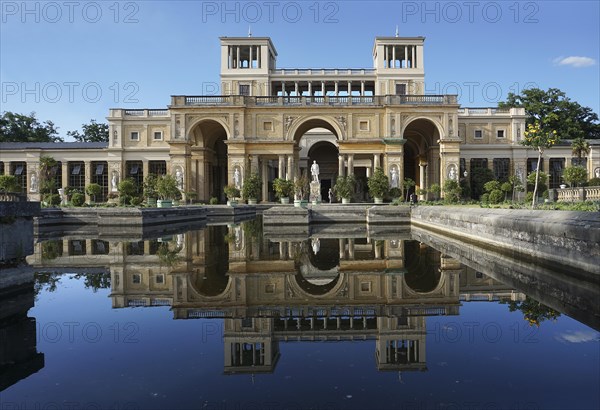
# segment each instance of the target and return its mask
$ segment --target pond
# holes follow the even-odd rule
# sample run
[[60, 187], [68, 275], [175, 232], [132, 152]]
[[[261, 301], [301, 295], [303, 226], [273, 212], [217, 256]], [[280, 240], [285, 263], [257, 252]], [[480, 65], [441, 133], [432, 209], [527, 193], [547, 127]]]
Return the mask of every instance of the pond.
[[[280, 238], [263, 234], [260, 219], [239, 224], [218, 225], [156, 238], [135, 238], [132, 242], [72, 235], [38, 243], [28, 260], [35, 281], [0, 298], [0, 409], [327, 409], [529, 409], [600, 408], [600, 337], [597, 311], [584, 311], [527, 285], [517, 287], [509, 268], [524, 269], [520, 261], [496, 261], [486, 264], [476, 261], [454, 259], [451, 250], [422, 232], [388, 233], [379, 237], [341, 227], [325, 228], [307, 238]], [[582, 305], [598, 306], [598, 283], [587, 286], [590, 291]], [[483, 266], [496, 267], [482, 272]]]

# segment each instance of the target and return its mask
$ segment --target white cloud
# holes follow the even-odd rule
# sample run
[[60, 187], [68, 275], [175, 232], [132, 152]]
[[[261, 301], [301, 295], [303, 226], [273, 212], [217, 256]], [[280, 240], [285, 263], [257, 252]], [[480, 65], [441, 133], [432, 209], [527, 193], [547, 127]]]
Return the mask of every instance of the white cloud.
[[555, 336], [556, 340], [563, 342], [578, 343], [582, 343], [598, 341], [600, 340], [598, 333], [591, 331], [577, 331], [573, 332], [568, 332], [560, 334]]
[[559, 57], [554, 59], [554, 63], [558, 65], [565, 66], [571, 66], [577, 68], [587, 67], [592, 66], [596, 64], [596, 62], [593, 58], [580, 56], [571, 56], [567, 57]]

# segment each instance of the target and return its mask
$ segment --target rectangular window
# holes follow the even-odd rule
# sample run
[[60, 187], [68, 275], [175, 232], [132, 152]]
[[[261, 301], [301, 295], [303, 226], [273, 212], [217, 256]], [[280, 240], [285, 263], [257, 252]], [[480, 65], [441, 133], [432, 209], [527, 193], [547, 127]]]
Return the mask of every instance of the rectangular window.
[[509, 174], [510, 160], [509, 158], [493, 158], [493, 170], [495, 179], [501, 182], [505, 182], [508, 181]]
[[126, 161], [126, 175], [134, 180], [140, 193], [143, 186], [143, 177], [144, 179], [143, 170], [143, 166], [142, 161]]
[[[531, 158], [527, 159], [527, 170], [528, 174], [532, 172], [535, 172], [537, 167], [537, 158]], [[540, 163], [540, 171], [544, 171], [544, 164], [543, 157]]]
[[477, 139], [482, 139], [483, 137], [483, 131], [480, 129], [476, 129], [474, 132], [474, 138]]
[[85, 167], [83, 162], [69, 162], [68, 164], [69, 186], [79, 190], [80, 190], [82, 194], [85, 187]]
[[132, 277], [132, 283], [135, 284], [141, 284], [141, 275], [139, 274], [133, 274]]
[[4, 175], [5, 171], [5, 167], [4, 162], [0, 161], [0, 175]]
[[143, 241], [139, 241], [137, 242], [127, 242], [125, 247], [126, 255], [140, 255], [138, 256], [144, 255], [144, 243]]
[[369, 121], [360, 121], [359, 124], [359, 130], [362, 131], [369, 131]]
[[92, 254], [95, 255], [107, 255], [109, 252], [109, 243], [108, 241], [98, 240], [92, 240], [91, 244], [92, 246]]
[[155, 280], [156, 284], [164, 284], [164, 274], [158, 274], [155, 276]]
[[497, 138], [505, 138], [505, 130], [497, 130]]
[[154, 135], [154, 140], [161, 140], [163, 139], [163, 135], [162, 131], [155, 131], [153, 135]]
[[69, 243], [69, 255], [72, 256], [79, 256], [86, 255], [86, 244], [85, 240], [70, 240]]
[[399, 84], [396, 84], [396, 95], [406, 95], [407, 93], [407, 84], [403, 83]]
[[27, 164], [24, 162], [13, 162], [12, 165], [13, 175], [17, 178], [17, 183], [21, 188], [21, 192], [27, 192]]
[[587, 167], [587, 158], [581, 158], [573, 157], [571, 160], [572, 167], [573, 166], [580, 166]]
[[565, 158], [551, 158], [549, 161], [549, 169], [550, 173], [549, 178], [550, 188], [558, 188], [562, 182], [562, 175], [565, 163]]
[[96, 196], [96, 202], [106, 202], [108, 195], [108, 163], [104, 161], [100, 162], [92, 162], [91, 166], [93, 171], [93, 174], [91, 180], [92, 183], [95, 183], [101, 186], [102, 190], [100, 194]]
[[263, 123], [263, 130], [268, 131], [273, 131], [273, 123], [269, 121]]
[[51, 175], [54, 179], [56, 189], [62, 188], [62, 164], [59, 160], [55, 166], [51, 168], [50, 173]]
[[371, 282], [361, 282], [360, 284], [360, 288], [361, 292], [370, 292], [371, 290]]
[[158, 176], [167, 174], [166, 173], [166, 161], [149, 161], [149, 174], [152, 174]]
[[243, 96], [249, 96], [250, 94], [250, 85], [246, 84], [240, 84], [239, 87], [239, 94]]
[[139, 132], [135, 131], [132, 131], [130, 135], [130, 139], [133, 141], [138, 141], [139, 139]]

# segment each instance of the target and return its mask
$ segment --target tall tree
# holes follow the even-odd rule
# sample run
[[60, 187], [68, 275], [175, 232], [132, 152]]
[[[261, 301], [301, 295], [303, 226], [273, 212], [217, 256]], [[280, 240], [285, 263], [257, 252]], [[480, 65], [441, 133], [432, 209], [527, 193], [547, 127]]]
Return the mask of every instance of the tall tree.
[[[549, 128], [556, 131], [562, 139], [573, 139], [577, 138], [600, 139], [600, 125], [598, 116], [591, 108], [582, 106], [578, 103], [569, 99], [563, 91], [552, 87], [546, 91], [536, 88], [523, 90], [520, 95], [509, 92], [506, 101], [498, 104], [499, 108], [524, 107], [528, 116], [527, 125], [544, 120]], [[550, 114], [554, 114], [551, 120], [546, 119]]]
[[103, 123], [97, 123], [95, 119], [91, 119], [89, 124], [82, 124], [82, 130], [83, 134], [80, 134], [79, 131], [68, 131], [67, 135], [74, 138], [77, 142], [109, 142], [109, 128], [107, 124]]
[[584, 138], [578, 137], [574, 139], [573, 139], [571, 143], [572, 153], [579, 159], [577, 160], [581, 160], [583, 156], [587, 155], [590, 151], [590, 147], [588, 142], [584, 139]]
[[62, 142], [63, 140], [58, 134], [57, 129], [52, 121], [46, 121], [40, 124], [33, 111], [30, 115], [26, 115], [5, 111], [0, 118], [0, 142]]
[[545, 150], [548, 149], [557, 143], [560, 139], [555, 129], [552, 129], [550, 124], [553, 124], [556, 116], [556, 113], [550, 113], [543, 119], [528, 125], [524, 135], [523, 145], [537, 149], [538, 153], [538, 157], [536, 167], [536, 175], [532, 203], [532, 208], [536, 207], [535, 206], [540, 174], [540, 165], [542, 156]]

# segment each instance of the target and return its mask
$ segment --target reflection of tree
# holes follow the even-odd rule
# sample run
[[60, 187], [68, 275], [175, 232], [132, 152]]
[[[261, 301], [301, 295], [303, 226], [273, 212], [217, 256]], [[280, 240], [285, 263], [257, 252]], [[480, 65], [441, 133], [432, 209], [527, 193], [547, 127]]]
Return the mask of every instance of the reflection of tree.
[[159, 246], [156, 253], [158, 257], [160, 262], [168, 267], [172, 267], [180, 258], [178, 254], [182, 249], [182, 247], [177, 245], [176, 241], [172, 241], [168, 242], [162, 242]]
[[58, 283], [59, 283], [62, 275], [62, 273], [56, 272], [34, 272], [34, 293], [36, 296], [44, 290], [48, 292], [52, 292], [56, 291]]
[[57, 258], [57, 257], [62, 255], [62, 240], [49, 240], [41, 243], [42, 250], [42, 260], [52, 260]]
[[78, 280], [82, 278], [84, 279], [84, 287], [93, 289], [94, 294], [99, 289], [107, 289], [111, 287], [111, 283], [110, 272], [104, 272], [102, 273], [80, 273], [76, 274], [74, 278]]
[[[35, 272], [34, 277], [34, 292], [37, 297], [42, 291], [51, 292], [55, 292], [59, 283], [60, 283], [61, 278], [64, 274], [60, 272]], [[84, 279], [84, 285], [86, 289], [91, 288], [94, 293], [99, 289], [107, 289], [111, 287], [110, 272], [103, 272], [99, 273], [78, 273], [73, 276], [73, 278], [79, 280]]]
[[508, 302], [509, 311], [513, 312], [519, 310], [524, 314], [524, 318], [529, 324], [531, 326], [535, 325], [539, 327], [541, 322], [548, 320], [556, 321], [556, 319], [560, 316], [560, 312], [556, 311], [545, 305], [527, 296], [524, 301], [512, 301]]

